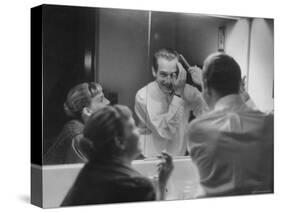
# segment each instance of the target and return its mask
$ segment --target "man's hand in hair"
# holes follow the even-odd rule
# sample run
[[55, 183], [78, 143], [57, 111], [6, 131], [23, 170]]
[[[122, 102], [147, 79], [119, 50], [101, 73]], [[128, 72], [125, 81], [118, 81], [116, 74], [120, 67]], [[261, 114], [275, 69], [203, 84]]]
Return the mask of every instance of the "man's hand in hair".
[[177, 63], [177, 64], [179, 71], [178, 77], [175, 79], [173, 79], [173, 86], [175, 93], [181, 96], [183, 96], [185, 86], [186, 82], [186, 78], [187, 74], [186, 71], [181, 64], [182, 63]]
[[191, 67], [188, 70], [188, 71], [191, 75], [192, 79], [194, 83], [201, 86], [202, 88], [202, 71], [199, 67], [195, 66]]

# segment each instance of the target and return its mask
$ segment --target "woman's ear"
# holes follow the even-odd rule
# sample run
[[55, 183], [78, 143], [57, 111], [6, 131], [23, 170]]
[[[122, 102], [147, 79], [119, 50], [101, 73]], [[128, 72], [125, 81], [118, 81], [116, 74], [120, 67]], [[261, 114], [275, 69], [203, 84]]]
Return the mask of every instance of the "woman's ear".
[[82, 110], [82, 114], [83, 114], [89, 117], [90, 116], [92, 112], [88, 107], [84, 107]]
[[125, 150], [126, 146], [125, 141], [125, 139], [121, 137], [117, 137], [117, 135], [114, 139], [115, 144], [117, 148], [121, 150]]
[[85, 123], [87, 122], [92, 113], [92, 112], [88, 107], [84, 107], [82, 110], [81, 117]]

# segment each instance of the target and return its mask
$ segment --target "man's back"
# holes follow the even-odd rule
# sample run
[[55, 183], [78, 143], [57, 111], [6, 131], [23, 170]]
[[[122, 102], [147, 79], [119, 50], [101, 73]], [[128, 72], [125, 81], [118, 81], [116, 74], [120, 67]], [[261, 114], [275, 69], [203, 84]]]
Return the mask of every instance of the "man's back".
[[241, 99], [238, 95], [230, 95], [220, 99], [216, 105], [215, 110], [194, 121], [190, 126], [189, 131], [189, 143], [188, 147], [192, 158], [198, 167], [200, 174], [200, 181], [207, 195], [211, 196], [216, 195], [225, 195], [272, 192], [273, 182], [273, 115], [266, 114], [259, 111], [250, 109]]

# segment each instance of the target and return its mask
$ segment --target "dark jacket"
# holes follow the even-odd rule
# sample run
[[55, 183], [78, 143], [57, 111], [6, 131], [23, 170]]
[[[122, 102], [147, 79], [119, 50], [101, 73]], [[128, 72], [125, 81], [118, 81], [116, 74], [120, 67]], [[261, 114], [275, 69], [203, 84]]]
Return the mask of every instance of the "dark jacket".
[[76, 180], [74, 184], [68, 193], [61, 206], [80, 205], [91, 204], [114, 203], [128, 202], [145, 201], [151, 201], [156, 199], [156, 195], [153, 187], [150, 181], [142, 176], [136, 171], [130, 167], [125, 165], [118, 162], [100, 162], [96, 163], [88, 162], [81, 171]]

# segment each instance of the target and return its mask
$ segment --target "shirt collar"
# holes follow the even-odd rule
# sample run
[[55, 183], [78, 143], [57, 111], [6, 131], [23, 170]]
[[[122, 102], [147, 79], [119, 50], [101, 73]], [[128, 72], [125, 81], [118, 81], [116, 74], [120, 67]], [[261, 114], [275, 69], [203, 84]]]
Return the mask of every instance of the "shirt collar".
[[157, 95], [157, 98], [165, 99], [167, 102], [171, 102], [174, 96], [175, 96], [173, 92], [171, 95], [169, 95], [165, 94], [161, 89], [156, 81], [152, 81], [154, 82], [150, 85], [152, 85], [152, 89], [154, 89], [149, 91], [153, 93], [153, 97], [155, 95]]
[[238, 94], [230, 94], [232, 95], [228, 95], [221, 98], [216, 102], [214, 109], [214, 110], [218, 111], [217, 110], [229, 109], [239, 107], [244, 104], [244, 103], [240, 95]]

